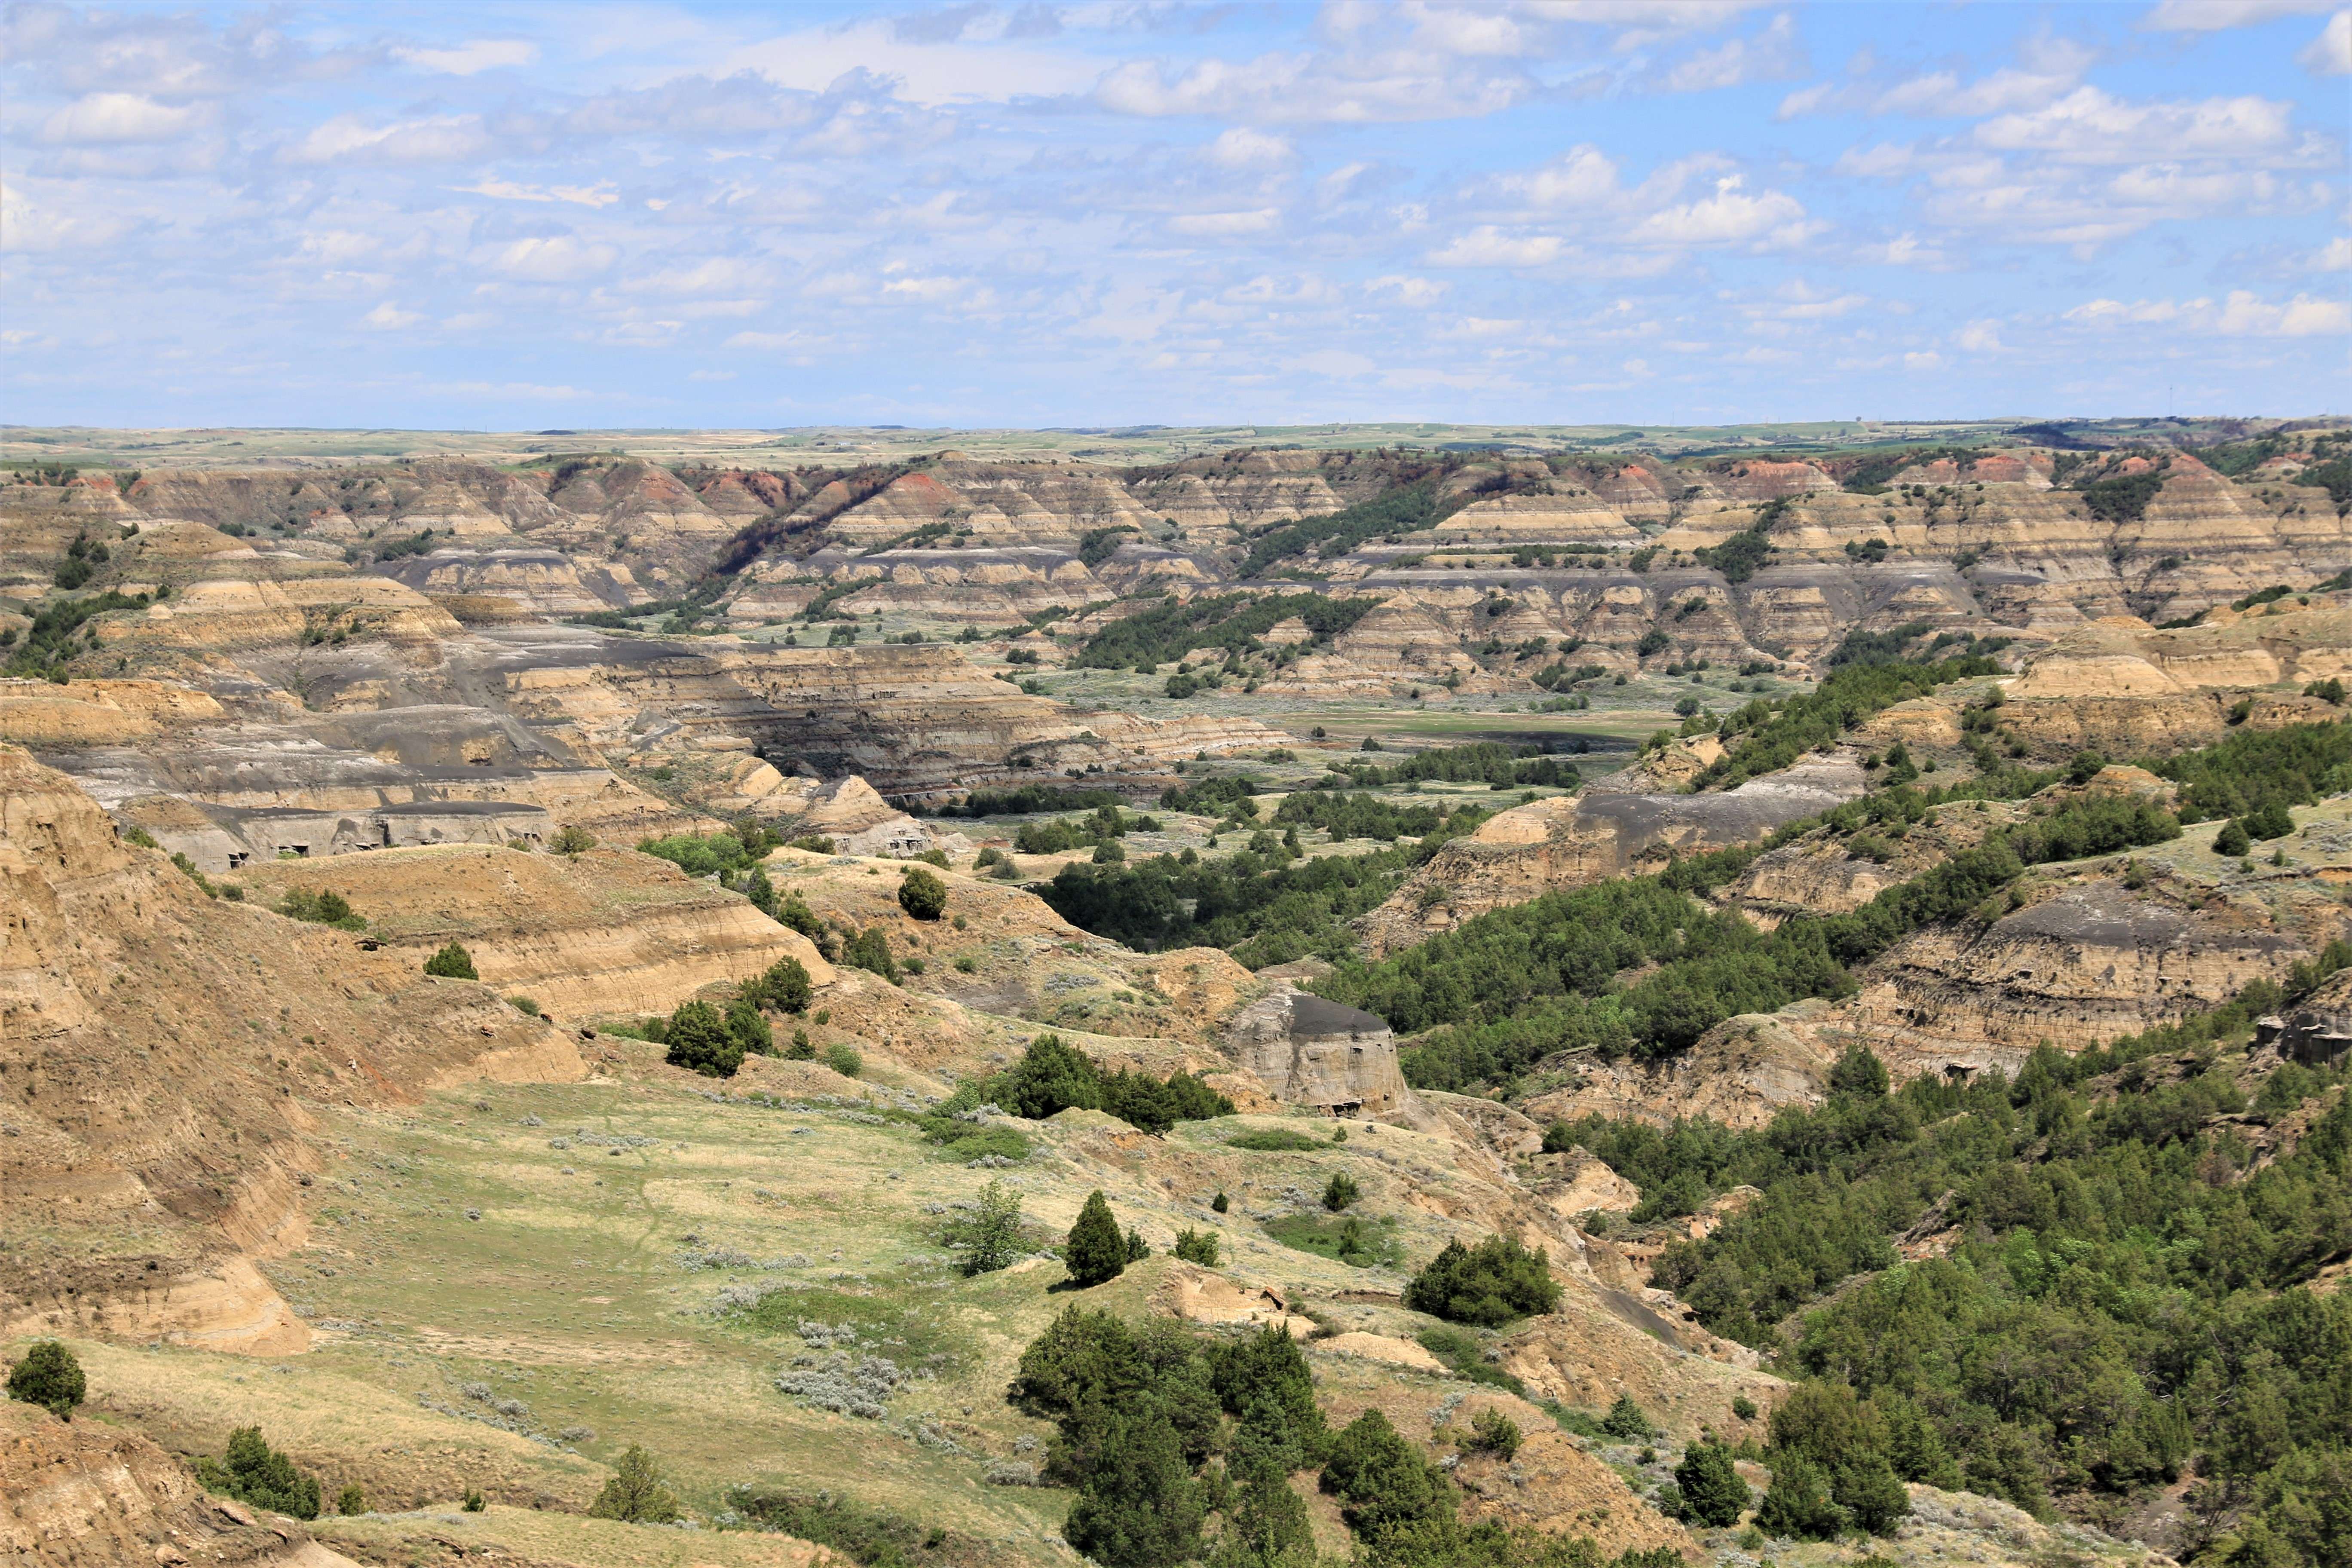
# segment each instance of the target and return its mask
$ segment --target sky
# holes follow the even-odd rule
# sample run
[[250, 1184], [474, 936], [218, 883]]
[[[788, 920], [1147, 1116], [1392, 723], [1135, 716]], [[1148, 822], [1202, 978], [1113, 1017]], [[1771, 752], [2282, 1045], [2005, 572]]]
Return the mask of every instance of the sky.
[[1382, 420], [1581, 424], [2345, 412], [2352, 332], [2352, 11], [2302, 0], [2148, 0], [2136, 4], [1748, 4], [1741, 0], [1329, 0], [1329, 4], [584, 5], [6, 6], [0, 14], [0, 331], [9, 424], [435, 428], [1128, 426]]

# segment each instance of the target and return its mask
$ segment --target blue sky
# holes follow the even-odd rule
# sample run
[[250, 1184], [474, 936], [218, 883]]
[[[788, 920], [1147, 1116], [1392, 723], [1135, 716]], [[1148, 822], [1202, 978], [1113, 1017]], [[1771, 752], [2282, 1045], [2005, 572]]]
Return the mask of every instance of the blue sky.
[[1656, 424], [1844, 417], [2344, 411], [2352, 324], [2346, 167], [2352, 12], [2299, 0], [2169, 0], [2137, 5], [1757, 5], [1675, 0], [1186, 5], [1024, 0], [947, 5], [8, 6], [0, 44], [0, 333], [12, 423], [502, 428], [871, 424], [1013, 426], [1395, 419]]

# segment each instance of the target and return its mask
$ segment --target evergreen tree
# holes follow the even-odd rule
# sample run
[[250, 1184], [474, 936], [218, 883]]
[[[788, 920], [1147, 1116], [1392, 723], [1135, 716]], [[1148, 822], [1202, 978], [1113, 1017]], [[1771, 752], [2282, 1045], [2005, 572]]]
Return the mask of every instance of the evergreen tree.
[[1845, 1525], [1844, 1512], [1830, 1497], [1828, 1479], [1819, 1465], [1793, 1451], [1776, 1457], [1772, 1462], [1773, 1481], [1755, 1518], [1756, 1526], [1769, 1535], [1803, 1540], [1826, 1540], [1834, 1537]]
[[1647, 1440], [1658, 1435], [1657, 1430], [1630, 1394], [1621, 1393], [1601, 1424], [1605, 1434], [1626, 1442]]
[[1832, 1068], [1828, 1087], [1832, 1094], [1843, 1094], [1868, 1099], [1883, 1098], [1887, 1094], [1890, 1083], [1889, 1074], [1882, 1060], [1865, 1046], [1857, 1043], [1848, 1047]]
[[1124, 1258], [1127, 1263], [1135, 1263], [1148, 1259], [1152, 1250], [1140, 1236], [1137, 1228], [1130, 1226], [1126, 1235], [1124, 1242]]
[[2242, 858], [2250, 852], [2252, 837], [2239, 820], [2232, 819], [2225, 824], [2212, 842], [2211, 847], [2215, 853], [2226, 858]]
[[668, 1018], [667, 1031], [667, 1062], [711, 1077], [731, 1077], [740, 1068], [743, 1056], [743, 1046], [730, 1031], [726, 1022], [713, 1006], [702, 1001], [690, 1001], [681, 1005]]
[[948, 889], [944, 881], [929, 869], [918, 866], [907, 870], [897, 895], [898, 903], [908, 914], [918, 921], [931, 921], [940, 918], [948, 900]]
[[62, 1419], [70, 1419], [72, 1410], [86, 1398], [87, 1386], [85, 1374], [73, 1352], [59, 1341], [44, 1340], [32, 1342], [24, 1358], [14, 1366], [7, 1380], [7, 1391], [12, 1399], [42, 1406]]
[[1208, 1268], [1217, 1267], [1220, 1256], [1220, 1237], [1214, 1230], [1198, 1231], [1188, 1227], [1179, 1232], [1171, 1249], [1173, 1257]]
[[755, 865], [747, 875], [742, 891], [754, 907], [772, 919], [778, 911], [777, 895], [771, 881], [761, 866]]
[[1208, 1379], [1223, 1410], [1252, 1429], [1262, 1447], [1280, 1449], [1285, 1473], [1318, 1461], [1328, 1444], [1328, 1426], [1314, 1396], [1312, 1374], [1297, 1342], [1283, 1327], [1265, 1327], [1240, 1338], [1219, 1342], [1208, 1352]]
[[1865, 1451], [1853, 1456], [1831, 1470], [1832, 1498], [1858, 1527], [1874, 1535], [1887, 1535], [1911, 1510], [1908, 1494], [1882, 1453]]
[[1254, 1401], [1234, 1435], [1226, 1458], [1226, 1472], [1233, 1489], [1225, 1508], [1226, 1528], [1212, 1562], [1214, 1568], [1303, 1568], [1314, 1562], [1312, 1531], [1305, 1502], [1288, 1486], [1288, 1476], [1298, 1461], [1297, 1452], [1285, 1435], [1286, 1419], [1273, 1401]]
[[1737, 1475], [1729, 1448], [1718, 1443], [1707, 1442], [1690, 1446], [1675, 1472], [1675, 1481], [1681, 1495], [1683, 1518], [1702, 1527], [1719, 1528], [1736, 1524], [1752, 1499], [1748, 1486]]
[[1090, 1288], [1115, 1279], [1125, 1270], [1128, 1250], [1103, 1193], [1098, 1188], [1088, 1196], [1066, 1239], [1064, 1258], [1071, 1280], [1080, 1288]]
[[724, 1020], [728, 1035], [743, 1054], [774, 1055], [773, 1033], [756, 1003], [746, 997], [738, 996], [730, 1005]]
[[1327, 1184], [1321, 1201], [1326, 1209], [1335, 1213], [1343, 1211], [1360, 1200], [1360, 1194], [1358, 1185], [1347, 1172], [1339, 1172], [1333, 1174]]
[[1322, 1489], [1340, 1497], [1343, 1520], [1377, 1552], [1391, 1534], [1431, 1524], [1449, 1524], [1454, 1521], [1456, 1502], [1449, 1479], [1396, 1432], [1380, 1409], [1370, 1409], [1334, 1437], [1321, 1473]]
[[681, 1516], [677, 1498], [663, 1482], [653, 1458], [639, 1444], [632, 1443], [615, 1467], [615, 1474], [608, 1479], [589, 1510], [589, 1517], [626, 1522], [671, 1523]]
[[1403, 1293], [1403, 1306], [1454, 1321], [1496, 1326], [1522, 1316], [1551, 1312], [1558, 1305], [1559, 1288], [1551, 1278], [1544, 1252], [1528, 1250], [1511, 1237], [1494, 1235], [1472, 1249], [1452, 1241], [1408, 1283]]
[[1200, 1555], [1204, 1502], [1173, 1425], [1149, 1401], [1142, 1408], [1113, 1420], [1065, 1523], [1063, 1534], [1071, 1546], [1108, 1568], [1169, 1568]]
[[478, 980], [478, 976], [468, 950], [453, 940], [429, 956], [423, 966], [425, 974], [434, 977]]
[[992, 1178], [976, 1199], [971, 1213], [951, 1220], [942, 1235], [948, 1246], [963, 1253], [962, 1270], [969, 1277], [1003, 1269], [1018, 1258], [1022, 1252], [1021, 1226], [1022, 1195], [1004, 1187], [1001, 1182]]
[[258, 1507], [308, 1521], [318, 1518], [320, 1507], [320, 1489], [316, 1478], [299, 1473], [286, 1455], [269, 1447], [257, 1426], [233, 1430], [221, 1460], [201, 1458], [195, 1465], [199, 1479], [206, 1488]]
[[749, 989], [756, 989], [756, 1001], [785, 1014], [798, 1015], [805, 1012], [812, 998], [813, 984], [808, 971], [798, 959], [788, 956], [777, 960]]

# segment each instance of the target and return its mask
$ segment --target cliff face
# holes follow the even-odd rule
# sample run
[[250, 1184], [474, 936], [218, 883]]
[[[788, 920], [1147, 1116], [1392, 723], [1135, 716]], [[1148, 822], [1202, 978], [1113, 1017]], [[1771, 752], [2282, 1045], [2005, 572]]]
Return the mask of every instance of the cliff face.
[[89, 796], [16, 748], [0, 746], [0, 1184], [8, 1194], [12, 1266], [0, 1279], [0, 1332], [70, 1331], [125, 1312], [157, 1332], [268, 1351], [299, 1348], [305, 1335], [248, 1267], [236, 1274], [227, 1249], [266, 1252], [300, 1239], [295, 1190], [317, 1162], [305, 1139], [320, 1100], [394, 1104], [430, 1085], [472, 1075], [512, 1080], [579, 1076], [584, 1070], [568, 1038], [475, 984], [425, 981], [407, 956], [359, 951], [349, 934], [285, 920], [252, 905], [209, 899], [159, 852], [129, 847]]
[[526, 994], [551, 1016], [565, 1020], [622, 1013], [667, 1013], [709, 984], [749, 980], [785, 956], [800, 960], [819, 987], [831, 984], [835, 972], [806, 939], [761, 914], [746, 901], [650, 858], [617, 849], [593, 849], [577, 857], [455, 845], [308, 860], [259, 862], [240, 874], [256, 896], [278, 903], [289, 889], [337, 891], [366, 919], [386, 952], [413, 965], [452, 939], [466, 945], [485, 984], [503, 994]]
[[1307, 994], [1284, 982], [1237, 1015], [1227, 1029], [1226, 1043], [1244, 1067], [1264, 1082], [1270, 1096], [1281, 1102], [1311, 1106], [1335, 1115], [1390, 1116], [1406, 1108], [1412, 1097], [1398, 1063], [1396, 1043], [1387, 1025], [1377, 1016]]

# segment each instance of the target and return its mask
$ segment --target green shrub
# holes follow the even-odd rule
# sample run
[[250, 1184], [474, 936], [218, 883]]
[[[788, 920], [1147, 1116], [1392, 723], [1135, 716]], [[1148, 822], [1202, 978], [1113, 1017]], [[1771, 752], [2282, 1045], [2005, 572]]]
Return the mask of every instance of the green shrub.
[[62, 1419], [70, 1419], [72, 1410], [85, 1400], [87, 1389], [86, 1376], [74, 1353], [58, 1340], [42, 1340], [32, 1342], [23, 1358], [13, 1366], [6, 1384], [11, 1399], [42, 1406]]
[[632, 1442], [615, 1467], [615, 1473], [606, 1482], [588, 1510], [589, 1517], [626, 1522], [664, 1524], [675, 1522], [682, 1516], [677, 1498], [665, 1484], [654, 1461], [642, 1446]]
[[1681, 1501], [1681, 1516], [1687, 1521], [1707, 1528], [1722, 1528], [1736, 1524], [1751, 1503], [1751, 1490], [1737, 1473], [1729, 1448], [1719, 1443], [1703, 1442], [1690, 1445], [1675, 1473]]
[[479, 1513], [487, 1510], [487, 1498], [478, 1489], [468, 1487], [463, 1494], [461, 1507], [464, 1512]]
[[1174, 1258], [1213, 1268], [1218, 1265], [1220, 1257], [1220, 1237], [1213, 1230], [1196, 1231], [1189, 1227], [1179, 1232], [1171, 1250]]
[[[944, 1532], [890, 1512], [858, 1503], [830, 1491], [809, 1495], [762, 1486], [745, 1485], [733, 1488], [726, 1494], [727, 1506], [759, 1526], [835, 1550], [864, 1568], [917, 1568], [917, 1564], [940, 1561], [930, 1552], [945, 1542]], [[946, 1561], [961, 1561], [951, 1554]]]
[[551, 847], [554, 852], [574, 857], [594, 847], [598, 842], [595, 837], [575, 823], [562, 827], [551, 843]]
[[339, 1495], [337, 1507], [339, 1513], [347, 1517], [360, 1515], [369, 1511], [365, 1493], [361, 1486], [356, 1482], [345, 1484]]
[[320, 1487], [316, 1478], [299, 1472], [287, 1456], [268, 1447], [257, 1427], [247, 1426], [233, 1430], [221, 1460], [200, 1457], [194, 1465], [199, 1481], [210, 1490], [235, 1498], [248, 1504], [304, 1520], [316, 1520], [320, 1510]]
[[1495, 1326], [1524, 1316], [1548, 1313], [1557, 1307], [1559, 1290], [1550, 1276], [1546, 1255], [1539, 1250], [1531, 1252], [1511, 1237], [1495, 1235], [1472, 1249], [1452, 1241], [1405, 1286], [1403, 1305], [1449, 1321]]
[[368, 922], [355, 913], [344, 897], [331, 890], [312, 891], [289, 888], [283, 897], [276, 911], [286, 917], [350, 931], [365, 931]]
[[428, 957], [424, 965], [424, 973], [428, 976], [472, 981], [479, 979], [468, 950], [454, 940]]
[[1379, 1408], [1368, 1410], [1334, 1437], [1320, 1476], [1321, 1489], [1340, 1498], [1342, 1519], [1375, 1551], [1390, 1538], [1432, 1523], [1452, 1523], [1457, 1504], [1450, 1480], [1397, 1433]]
[[828, 1068], [840, 1076], [855, 1079], [862, 1075], [863, 1058], [859, 1052], [845, 1042], [836, 1042], [826, 1047], [824, 1058]]
[[1067, 1237], [1063, 1258], [1071, 1279], [1078, 1288], [1091, 1288], [1114, 1279], [1123, 1272], [1127, 1262], [1127, 1247], [1103, 1194], [1098, 1188], [1089, 1195]]
[[1644, 1441], [1659, 1435], [1659, 1431], [1630, 1394], [1622, 1392], [1600, 1425], [1606, 1435], [1625, 1442]]
[[1289, 1129], [1269, 1129], [1247, 1131], [1227, 1140], [1225, 1147], [1252, 1152], [1307, 1152], [1320, 1150], [1325, 1146], [1322, 1141]]
[[1821, 1467], [1799, 1454], [1777, 1457], [1772, 1463], [1772, 1482], [1756, 1515], [1756, 1526], [1769, 1535], [1801, 1540], [1827, 1540], [1834, 1538], [1846, 1525], [1845, 1512], [1830, 1498], [1827, 1477]]
[[942, 1229], [942, 1243], [962, 1254], [961, 1268], [967, 1277], [1001, 1270], [1014, 1261], [1024, 1252], [1021, 1227], [1023, 1197], [992, 1178], [976, 1197], [970, 1212], [956, 1214]]
[[1360, 1194], [1358, 1185], [1349, 1173], [1339, 1172], [1333, 1174], [1327, 1184], [1321, 1198], [1323, 1205], [1327, 1210], [1336, 1213], [1345, 1210], [1359, 1201]]
[[886, 935], [879, 926], [873, 926], [852, 936], [843, 948], [842, 961], [850, 966], [866, 970], [896, 984], [899, 975]]
[[1151, 1249], [1144, 1240], [1136, 1227], [1130, 1226], [1126, 1234], [1123, 1244], [1126, 1262], [1130, 1264], [1146, 1260], [1151, 1254]]
[[1490, 1406], [1479, 1411], [1473, 1418], [1471, 1435], [1465, 1447], [1508, 1461], [1515, 1456], [1522, 1441], [1522, 1435], [1517, 1426], [1500, 1411]]
[[772, 1007], [782, 1013], [795, 1015], [805, 1013], [813, 995], [813, 983], [807, 969], [797, 958], [787, 956], [775, 961], [759, 978], [745, 984], [744, 993], [756, 1005]]
[[2211, 847], [2215, 853], [2225, 858], [2242, 858], [2251, 848], [2251, 837], [2243, 824], [2236, 819], [2226, 823], [2212, 842]]
[[908, 868], [896, 895], [899, 905], [911, 917], [921, 921], [934, 921], [940, 918], [947, 905], [948, 890], [945, 882], [931, 870], [918, 866]]
[[541, 1010], [540, 1004], [533, 998], [524, 994], [513, 994], [505, 998], [509, 1005], [519, 1012], [532, 1017], [540, 1016]]
[[709, 1077], [731, 1077], [740, 1068], [744, 1054], [744, 1045], [729, 1028], [726, 1021], [709, 1003], [690, 1000], [675, 1010], [668, 1019], [666, 1031], [667, 1062]]
[[775, 1055], [772, 1030], [756, 1003], [747, 997], [739, 996], [729, 1005], [725, 1016], [727, 1033], [745, 1055]]
[[1220, 1190], [1213, 1198], [1211, 1206], [1213, 1212], [1223, 1214], [1229, 1212], [1230, 1201], [1226, 1194]]

